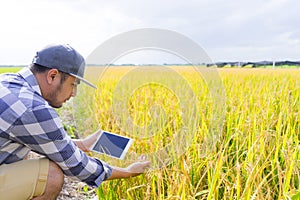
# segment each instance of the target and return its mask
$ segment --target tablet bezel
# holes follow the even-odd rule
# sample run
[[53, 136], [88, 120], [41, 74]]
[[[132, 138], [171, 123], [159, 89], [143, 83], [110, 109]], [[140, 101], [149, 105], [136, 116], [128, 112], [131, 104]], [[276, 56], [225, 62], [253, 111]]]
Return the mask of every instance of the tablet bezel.
[[[97, 138], [97, 139], [90, 148], [91, 151], [105, 155], [122, 160], [123, 160], [125, 156], [133, 142], [133, 139], [125, 136], [119, 135], [118, 134], [107, 131], [101, 131], [101, 132]], [[120, 156], [120, 157], [115, 156], [113, 155], [98, 151], [97, 149], [94, 149], [95, 145], [96, 145], [103, 134], [105, 134], [105, 133], [113, 135], [118, 137], [119, 138], [124, 138], [128, 140], [128, 141]]]

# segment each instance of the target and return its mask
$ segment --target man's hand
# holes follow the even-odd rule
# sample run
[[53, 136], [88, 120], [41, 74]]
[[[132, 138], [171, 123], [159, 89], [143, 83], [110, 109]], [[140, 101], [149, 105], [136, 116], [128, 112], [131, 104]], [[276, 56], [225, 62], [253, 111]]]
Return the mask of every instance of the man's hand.
[[145, 155], [141, 156], [137, 162], [133, 163], [126, 168], [128, 172], [132, 173], [133, 175], [134, 176], [144, 173], [145, 169], [147, 169], [150, 165], [150, 161], [147, 161], [145, 156], [143, 156]]
[[131, 164], [127, 167], [125, 168], [121, 168], [112, 166], [112, 175], [106, 180], [118, 179], [123, 178], [127, 178], [137, 176], [145, 172], [145, 171], [149, 166], [150, 168], [150, 161], [146, 160], [146, 158], [145, 156], [141, 156], [138, 161]]
[[101, 130], [97, 130], [97, 131], [83, 139], [73, 140], [82, 151], [89, 152], [92, 145], [94, 144], [101, 133], [102, 132]]

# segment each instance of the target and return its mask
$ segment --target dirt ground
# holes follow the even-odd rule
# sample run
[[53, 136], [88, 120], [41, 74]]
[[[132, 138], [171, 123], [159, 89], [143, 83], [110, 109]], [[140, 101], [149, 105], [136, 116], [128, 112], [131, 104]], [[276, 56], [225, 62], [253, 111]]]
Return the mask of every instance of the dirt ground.
[[84, 183], [65, 176], [64, 181], [65, 179], [65, 182], [62, 190], [57, 200], [98, 200], [98, 198], [93, 188], [92, 188], [88, 186]]

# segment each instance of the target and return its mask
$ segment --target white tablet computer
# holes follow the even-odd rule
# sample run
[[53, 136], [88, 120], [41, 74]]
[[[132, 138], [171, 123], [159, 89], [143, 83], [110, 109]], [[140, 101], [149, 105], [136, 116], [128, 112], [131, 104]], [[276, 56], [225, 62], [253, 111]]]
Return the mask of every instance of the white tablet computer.
[[91, 147], [91, 150], [95, 152], [108, 155], [115, 158], [122, 159], [124, 158], [127, 152], [133, 141], [131, 138], [126, 137], [112, 133], [106, 131], [102, 131], [97, 140]]

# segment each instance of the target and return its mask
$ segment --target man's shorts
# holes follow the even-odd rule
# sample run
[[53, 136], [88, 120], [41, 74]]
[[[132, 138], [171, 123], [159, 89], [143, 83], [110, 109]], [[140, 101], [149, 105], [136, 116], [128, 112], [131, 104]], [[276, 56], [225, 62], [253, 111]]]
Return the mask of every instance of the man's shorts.
[[20, 200], [31, 199], [32, 197], [39, 196], [43, 194], [45, 190], [48, 174], [49, 164], [49, 160], [45, 158], [36, 159], [24, 160], [10, 164], [4, 164], [0, 165], [0, 200]]

